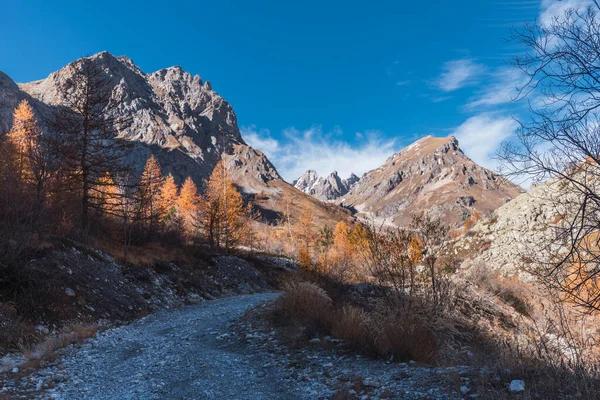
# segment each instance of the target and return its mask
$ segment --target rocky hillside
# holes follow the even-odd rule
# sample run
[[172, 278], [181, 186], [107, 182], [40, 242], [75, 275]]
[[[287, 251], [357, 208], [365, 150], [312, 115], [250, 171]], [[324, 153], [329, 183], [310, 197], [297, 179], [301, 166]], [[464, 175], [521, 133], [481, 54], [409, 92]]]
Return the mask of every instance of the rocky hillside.
[[359, 177], [352, 173], [348, 179], [341, 179], [336, 170], [326, 177], [319, 176], [315, 170], [307, 170], [303, 175], [293, 182], [293, 185], [298, 189], [310, 195], [323, 201], [330, 201], [335, 200], [344, 195], [347, 194], [354, 184], [359, 181]]
[[560, 227], [563, 220], [564, 209], [558, 210], [557, 205], [566, 204], [566, 198], [561, 193], [560, 185], [554, 179], [534, 187], [528, 192], [520, 195], [513, 200], [500, 207], [489, 217], [481, 220], [465, 234], [456, 241], [454, 248], [455, 254], [464, 259], [462, 266], [465, 270], [480, 267], [499, 272], [503, 276], [516, 276], [525, 281], [531, 280], [531, 276], [524, 271], [534, 257], [541, 260], [546, 253], [555, 255], [564, 251], [556, 240], [556, 228]]
[[484, 215], [488, 215], [498, 207], [520, 194], [523, 189], [502, 179], [492, 172], [478, 165], [463, 153], [455, 137], [437, 138], [428, 136], [423, 138], [390, 157], [381, 167], [366, 173], [341, 201], [342, 205], [355, 209], [359, 218], [395, 226], [407, 224], [410, 220], [412, 213], [428, 211], [452, 226], [460, 224], [476, 210]]
[[[212, 88], [211, 84], [197, 75], [193, 76], [176, 66], [146, 74], [127, 57], [116, 57], [107, 52], [102, 52], [88, 58], [104, 71], [112, 87], [110, 99], [120, 105], [114, 112], [118, 117], [130, 119], [131, 123], [117, 134], [121, 137], [132, 142], [133, 147], [128, 157], [132, 165], [141, 169], [150, 153], [158, 158], [164, 173], [172, 173], [180, 183], [189, 175], [201, 188], [203, 179], [209, 176], [218, 161], [224, 159], [237, 186], [249, 197], [260, 193], [267, 194], [270, 201], [261, 200], [259, 205], [264, 218], [274, 220], [283, 214], [283, 203], [291, 204], [291, 214], [299, 214], [299, 207], [313, 207], [313, 214], [330, 221], [335, 221], [343, 210], [326, 207], [283, 181], [275, 168], [263, 153], [247, 145], [241, 136], [232, 106]], [[57, 106], [65, 104], [62, 88], [67, 87], [77, 65], [82, 60], [77, 60], [41, 80], [28, 83], [17, 84], [0, 71], [0, 133], [8, 131], [12, 124], [12, 114], [19, 101], [26, 99], [32, 104], [45, 131], [51, 130], [46, 121], [50, 121]]]

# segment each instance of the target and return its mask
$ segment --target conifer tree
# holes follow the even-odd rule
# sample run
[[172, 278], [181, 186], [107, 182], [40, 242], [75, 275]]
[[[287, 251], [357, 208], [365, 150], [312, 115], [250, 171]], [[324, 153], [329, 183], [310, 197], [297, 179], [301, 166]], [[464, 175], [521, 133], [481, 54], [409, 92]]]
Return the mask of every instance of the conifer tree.
[[182, 218], [185, 232], [188, 236], [195, 236], [195, 222], [196, 214], [198, 211], [200, 200], [197, 187], [191, 178], [188, 176], [181, 188], [180, 193], [177, 199], [177, 205]]
[[250, 232], [250, 224], [248, 223], [251, 218], [250, 208], [245, 206], [241, 195], [231, 180], [223, 162], [221, 160], [216, 166], [207, 183], [206, 191], [202, 205], [202, 212], [199, 222], [204, 231], [211, 246], [221, 247], [227, 250], [241, 242]]
[[312, 266], [311, 255], [311, 251], [315, 238], [315, 234], [313, 228], [313, 218], [312, 213], [309, 207], [304, 207], [300, 218], [295, 227], [296, 236], [299, 244], [298, 255], [298, 260], [302, 268], [308, 269]]
[[163, 213], [163, 217], [165, 217], [176, 212], [177, 201], [178, 195], [178, 188], [175, 182], [173, 175], [170, 173], [164, 180], [161, 186], [160, 191], [160, 208]]
[[140, 178], [138, 193], [138, 197], [140, 214], [140, 219], [145, 229], [147, 235], [151, 235], [153, 231], [158, 225], [160, 218], [163, 213], [161, 206], [161, 191], [163, 184], [163, 179], [160, 165], [154, 155], [150, 155]]
[[84, 58], [71, 65], [69, 84], [59, 87], [64, 104], [58, 108], [53, 124], [58, 136], [56, 141], [59, 145], [63, 170], [67, 173], [72, 190], [79, 195], [81, 211], [81, 229], [86, 234], [90, 229], [90, 211], [98, 202], [93, 198], [101, 195], [103, 190], [102, 179], [107, 171], [113, 176], [124, 174], [128, 169], [124, 160], [125, 151], [131, 145], [118, 138], [118, 133], [129, 125], [131, 118], [119, 118], [117, 110], [121, 105], [113, 100], [111, 76], [90, 58]]
[[19, 178], [33, 190], [34, 196], [37, 203], [37, 208], [41, 207], [47, 184], [52, 175], [51, 171], [52, 155], [47, 143], [43, 140], [42, 132], [39, 128], [33, 112], [32, 108], [27, 100], [23, 100], [14, 111], [13, 118], [13, 127], [7, 136], [10, 141], [14, 145], [16, 166], [18, 170]]

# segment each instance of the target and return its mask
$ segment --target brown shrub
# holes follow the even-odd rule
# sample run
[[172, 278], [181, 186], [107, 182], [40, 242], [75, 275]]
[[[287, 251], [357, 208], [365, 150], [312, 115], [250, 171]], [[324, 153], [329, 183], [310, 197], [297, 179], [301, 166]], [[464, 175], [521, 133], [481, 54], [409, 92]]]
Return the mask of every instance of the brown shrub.
[[306, 282], [288, 282], [283, 284], [283, 294], [280, 299], [281, 309], [288, 316], [308, 320], [314, 320], [327, 325], [332, 305], [332, 301], [325, 291], [314, 283]]
[[378, 307], [376, 319], [377, 323], [375, 331], [376, 336], [375, 340], [377, 352], [385, 357], [392, 356], [397, 360], [404, 361], [412, 360], [429, 364], [436, 364], [439, 348], [438, 338], [430, 322], [425, 315], [421, 315], [417, 310], [388, 305]]
[[336, 312], [336, 316], [332, 321], [332, 332], [337, 338], [349, 341], [362, 350], [370, 352], [374, 350], [374, 342], [372, 332], [373, 323], [366, 312], [352, 305], [344, 305], [341, 309]]
[[[337, 338], [347, 341], [349, 345], [363, 352], [388, 358], [392, 356], [399, 361], [415, 361], [430, 364], [436, 364], [440, 346], [433, 321], [439, 321], [440, 315], [427, 315], [428, 309], [413, 303], [410, 307], [388, 299], [377, 304], [375, 308], [355, 305], [350, 303], [351, 299], [339, 296], [334, 305], [328, 294], [316, 284], [307, 282], [290, 282], [283, 285], [284, 293], [278, 301], [274, 310], [277, 322], [285, 321], [287, 327], [303, 331], [305, 336], [311, 337], [317, 333], [333, 335]], [[299, 336], [295, 332], [287, 332], [291, 336]]]
[[482, 266], [477, 266], [471, 270], [471, 279], [475, 284], [496, 296], [503, 302], [511, 307], [520, 314], [526, 316], [531, 316], [533, 307], [528, 299], [529, 293], [526, 285], [515, 278], [511, 279], [503, 278], [496, 272]]

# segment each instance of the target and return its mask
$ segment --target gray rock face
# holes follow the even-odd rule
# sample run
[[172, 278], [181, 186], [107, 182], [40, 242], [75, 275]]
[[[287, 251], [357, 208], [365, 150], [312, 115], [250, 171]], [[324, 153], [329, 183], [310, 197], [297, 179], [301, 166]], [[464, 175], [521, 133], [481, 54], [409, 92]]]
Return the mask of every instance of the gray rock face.
[[351, 174], [348, 179], [341, 179], [336, 171], [333, 172], [325, 178], [318, 175], [316, 171], [312, 170], [307, 170], [303, 175], [293, 182], [293, 185], [298, 189], [306, 193], [323, 201], [330, 201], [335, 200], [348, 193], [352, 186], [360, 180], [355, 174]]
[[[171, 172], [179, 182], [189, 175], [198, 183], [209, 175], [222, 155], [231, 151], [233, 146], [242, 146], [246, 151], [237, 151], [247, 156], [254, 154], [241, 137], [232, 106], [211, 88], [210, 83], [188, 73], [176, 66], [146, 74], [127, 57], [116, 57], [107, 52], [102, 52], [88, 58], [103, 70], [111, 85], [112, 99], [120, 105], [115, 112], [118, 116], [131, 119], [131, 125], [119, 132], [120, 137], [132, 141], [135, 145], [129, 157], [132, 164], [141, 168], [150, 154], [156, 155], [165, 173]], [[19, 100], [28, 98], [36, 112], [48, 116], [55, 106], [65, 104], [61, 89], [68, 86], [76, 65], [83, 61], [77, 60], [41, 80], [17, 85], [6, 74], [0, 73], [0, 132], [9, 129], [12, 124], [12, 113]], [[268, 177], [280, 178], [277, 173], [268, 172]], [[254, 162], [255, 166], [265, 163]]]
[[573, 210], [569, 211], [570, 205], [578, 203], [576, 191], [563, 190], [560, 181], [553, 179], [533, 187], [529, 192], [520, 195], [495, 210], [492, 216], [482, 219], [470, 230], [468, 235], [460, 236], [455, 245], [455, 253], [460, 254], [466, 251], [466, 258], [462, 265], [462, 269], [483, 268], [499, 272], [501, 275], [509, 277], [515, 276], [524, 281], [529, 281], [533, 278], [526, 270], [540, 262], [550, 262], [553, 257], [565, 253], [567, 249], [561, 241], [557, 240], [565, 215], [573, 215]]

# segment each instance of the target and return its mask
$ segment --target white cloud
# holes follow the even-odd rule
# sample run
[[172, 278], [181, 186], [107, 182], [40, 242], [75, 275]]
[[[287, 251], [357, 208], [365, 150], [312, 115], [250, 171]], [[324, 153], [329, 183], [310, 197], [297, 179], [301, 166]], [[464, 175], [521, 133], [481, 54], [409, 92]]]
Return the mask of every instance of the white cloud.
[[495, 106], [508, 103], [518, 98], [519, 94], [519, 89], [527, 84], [527, 77], [519, 70], [515, 67], [503, 67], [490, 74], [489, 79], [489, 84], [485, 85], [480, 89], [478, 94], [467, 104], [467, 108], [471, 108], [490, 106]]
[[242, 136], [248, 144], [264, 152], [275, 166], [286, 181], [291, 182], [299, 177], [308, 169], [316, 170], [320, 175], [326, 175], [336, 170], [343, 179], [354, 173], [360, 175], [383, 164], [388, 157], [396, 151], [396, 141], [384, 139], [376, 132], [356, 132], [356, 138], [361, 140], [357, 146], [339, 139], [341, 133], [337, 129], [333, 132], [323, 132], [320, 126], [314, 126], [305, 130], [299, 130], [293, 127], [284, 130], [283, 134], [284, 140], [278, 140], [273, 138], [268, 130], [259, 130], [254, 126], [241, 128]]
[[498, 162], [494, 159], [494, 155], [504, 141], [510, 138], [518, 127], [518, 123], [510, 117], [502, 116], [497, 116], [490, 114], [481, 114], [468, 119], [462, 124], [453, 130], [453, 134], [457, 139], [465, 154], [478, 164], [493, 170], [497, 170]]
[[274, 157], [280, 150], [280, 146], [278, 141], [272, 138], [269, 129], [264, 129], [258, 130], [255, 125], [249, 125], [251, 126], [241, 128], [241, 134], [246, 142], [253, 147], [261, 151], [270, 159]]
[[467, 58], [445, 62], [443, 66], [443, 71], [435, 83], [442, 91], [448, 92], [472, 85], [476, 82], [478, 77], [483, 73], [485, 69], [482, 65], [477, 63], [473, 59]]
[[574, 9], [572, 10], [582, 11], [589, 6], [593, 4], [593, 0], [542, 0], [541, 7], [541, 13], [539, 18], [539, 22], [544, 25], [548, 25], [552, 23], [553, 19], [557, 18], [562, 18], [567, 10]]

